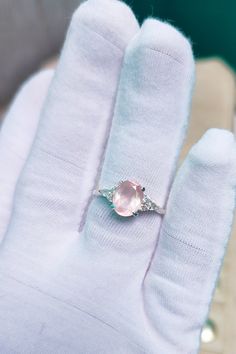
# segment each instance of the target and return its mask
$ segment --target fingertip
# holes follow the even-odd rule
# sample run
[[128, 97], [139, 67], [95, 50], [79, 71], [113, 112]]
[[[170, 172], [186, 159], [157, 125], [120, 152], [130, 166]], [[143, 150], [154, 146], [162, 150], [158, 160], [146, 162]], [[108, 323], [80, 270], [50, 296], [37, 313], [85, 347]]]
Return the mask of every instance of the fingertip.
[[48, 87], [54, 75], [54, 69], [50, 68], [45, 68], [47, 69], [43, 69], [37, 72], [32, 75], [23, 83], [22, 88], [23, 89], [30, 92], [32, 94], [31, 95], [35, 93], [37, 96], [41, 89], [42, 90]]
[[140, 40], [143, 44], [152, 49], [162, 53], [171, 57], [178, 62], [186, 66], [188, 65], [192, 67], [194, 62], [193, 57], [192, 48], [190, 42], [181, 32], [171, 25], [165, 22], [153, 18], [149, 18], [145, 20], [141, 28], [140, 35]]
[[54, 74], [55, 71], [54, 68], [45, 68], [43, 69], [42, 69], [33, 74], [29, 79], [29, 80], [41, 82], [42, 81], [51, 79]]
[[222, 129], [211, 128], [207, 131], [199, 141], [196, 145], [194, 145], [189, 154], [191, 161], [198, 165], [202, 165], [210, 167], [217, 166], [225, 166], [232, 165], [236, 168], [236, 145], [234, 136], [232, 132]]
[[71, 27], [76, 29], [80, 23], [87, 26], [120, 48], [124, 49], [129, 41], [139, 29], [139, 25], [130, 7], [124, 3], [120, 1], [114, 0], [88, 0], [81, 4], [75, 12], [72, 19]]
[[[28, 133], [35, 130], [39, 120], [39, 115], [41, 110], [54, 74], [54, 69], [42, 69], [31, 76], [22, 84], [15, 96], [5, 116], [4, 122], [2, 126], [2, 133], [12, 129], [16, 130], [20, 130], [22, 133], [25, 128], [24, 138], [27, 140], [26, 136], [31, 134]], [[6, 133], [9, 135], [11, 133]]]

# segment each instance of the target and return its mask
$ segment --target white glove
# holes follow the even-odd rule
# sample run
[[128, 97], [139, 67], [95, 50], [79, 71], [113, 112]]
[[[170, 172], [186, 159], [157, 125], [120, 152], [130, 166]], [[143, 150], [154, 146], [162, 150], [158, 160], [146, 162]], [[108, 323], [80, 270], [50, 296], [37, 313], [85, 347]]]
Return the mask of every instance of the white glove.
[[13, 198], [16, 184], [30, 150], [37, 128], [43, 103], [49, 87], [53, 74], [53, 70], [45, 69], [30, 78], [22, 87], [19, 91], [5, 117], [0, 132], [0, 201], [0, 244], [7, 229], [7, 227], [11, 213]]
[[[191, 151], [176, 178], [168, 198], [177, 159], [186, 127], [193, 77], [194, 64], [189, 43], [181, 34], [169, 25], [152, 19], [147, 20], [139, 32], [137, 23], [128, 7], [115, 0], [89, 0], [81, 6], [74, 16], [60, 61], [41, 116], [36, 138], [16, 188], [12, 215], [0, 251], [0, 352], [4, 353], [129, 354], [135, 353], [166, 354], [192, 354], [198, 351], [200, 331], [205, 319], [231, 227], [234, 206], [236, 175], [236, 156], [235, 143], [231, 133], [218, 130], [209, 131]], [[94, 186], [111, 187], [121, 179], [135, 179], [145, 186], [148, 194], [162, 206], [167, 202], [167, 212], [164, 218], [152, 213], [144, 213], [137, 217], [124, 219], [115, 215], [103, 198], [91, 198]]]

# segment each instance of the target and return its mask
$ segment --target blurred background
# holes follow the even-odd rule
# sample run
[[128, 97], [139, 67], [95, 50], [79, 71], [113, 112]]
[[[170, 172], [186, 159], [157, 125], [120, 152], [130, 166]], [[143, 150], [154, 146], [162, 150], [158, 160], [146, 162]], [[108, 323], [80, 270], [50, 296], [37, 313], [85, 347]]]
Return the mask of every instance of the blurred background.
[[[196, 60], [196, 82], [193, 99], [191, 122], [187, 139], [181, 155], [181, 161], [189, 149], [209, 127], [215, 127], [225, 128], [235, 130], [235, 106], [236, 34], [236, 0], [230, 0], [190, 0], [186, 1], [182, 0], [126, 0], [127, 4], [131, 6], [141, 24], [147, 16], [154, 16], [169, 22], [176, 26], [191, 39]], [[73, 12], [79, 4], [80, 0], [0, 0], [0, 112], [4, 111], [13, 96], [23, 81], [53, 58], [58, 56]], [[202, 333], [202, 354], [236, 354], [236, 328], [235, 324], [236, 308], [236, 283], [235, 279], [236, 265], [236, 230], [234, 230], [215, 295], [210, 314]]]
[[[81, 1], [77, 0], [0, 0], [0, 104], [4, 104], [12, 95], [21, 82], [31, 73], [35, 71], [46, 59], [57, 54], [61, 47], [65, 36], [65, 32], [70, 20], [72, 13]], [[162, 19], [167, 20], [183, 31], [192, 41], [196, 58], [218, 56], [233, 68], [236, 68], [236, 0], [190, 0], [186, 1], [182, 0], [127, 0], [126, 2], [132, 7], [140, 23], [148, 16], [156, 16]]]

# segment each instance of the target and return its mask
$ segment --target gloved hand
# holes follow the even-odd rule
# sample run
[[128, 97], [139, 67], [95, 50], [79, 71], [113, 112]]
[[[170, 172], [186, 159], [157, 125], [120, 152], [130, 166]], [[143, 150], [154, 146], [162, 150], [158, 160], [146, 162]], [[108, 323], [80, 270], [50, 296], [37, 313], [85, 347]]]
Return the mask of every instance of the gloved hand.
[[41, 111], [54, 71], [49, 69], [45, 69], [34, 75], [21, 87], [9, 109], [5, 115], [3, 123], [0, 132], [0, 195], [0, 243], [1, 243], [7, 228], [11, 214], [14, 193], [17, 181], [28, 155], [35, 136]]
[[[130, 10], [121, 2], [110, 0], [89, 0], [80, 7], [73, 18], [60, 61], [43, 109], [34, 143], [18, 181], [14, 196], [12, 214], [0, 251], [0, 353], [74, 353], [129, 354], [133, 353], [192, 354], [198, 351], [200, 331], [205, 319], [231, 227], [234, 206], [236, 173], [236, 154], [234, 138], [231, 133], [219, 130], [210, 130], [191, 151], [172, 184], [177, 159], [187, 124], [194, 68], [191, 47], [183, 35], [169, 25], [153, 19], [147, 20], [140, 30]], [[103, 198], [92, 198], [94, 186], [111, 187], [121, 179], [135, 179], [145, 186], [149, 195], [168, 210], [164, 218], [152, 213], [144, 213], [137, 217], [123, 218], [116, 216]]]

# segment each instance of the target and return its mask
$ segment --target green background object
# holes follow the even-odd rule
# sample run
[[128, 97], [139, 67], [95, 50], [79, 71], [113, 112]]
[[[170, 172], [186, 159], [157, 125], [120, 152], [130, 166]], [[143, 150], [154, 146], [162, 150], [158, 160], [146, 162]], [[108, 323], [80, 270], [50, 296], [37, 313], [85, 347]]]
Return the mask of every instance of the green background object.
[[[59, 53], [65, 37], [65, 33], [70, 21], [73, 12], [82, 0], [0, 0], [0, 105], [6, 103], [10, 99], [22, 82], [31, 74], [37, 70], [45, 60]], [[223, 59], [236, 69], [236, 0], [130, 0], [125, 0], [133, 9], [140, 22], [148, 16], [158, 17], [171, 23], [183, 31], [193, 42], [194, 53], [196, 57], [217, 56]]]
[[195, 57], [217, 56], [222, 58], [229, 64], [236, 69], [236, 0], [184, 0], [127, 0], [126, 3], [130, 5], [136, 14], [141, 24], [147, 16], [153, 16], [169, 22], [184, 32], [187, 37], [191, 38], [193, 45]]

